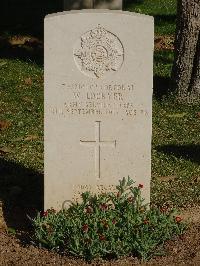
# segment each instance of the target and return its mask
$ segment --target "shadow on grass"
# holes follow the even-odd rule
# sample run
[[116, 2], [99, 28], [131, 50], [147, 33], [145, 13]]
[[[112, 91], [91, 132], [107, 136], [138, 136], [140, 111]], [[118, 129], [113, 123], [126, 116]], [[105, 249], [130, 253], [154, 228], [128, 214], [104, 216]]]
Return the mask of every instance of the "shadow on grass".
[[37, 211], [43, 209], [43, 174], [37, 172], [33, 170], [26, 168], [23, 166], [10, 161], [7, 161], [1, 158], [0, 159], [0, 199], [3, 204], [3, 212], [4, 216], [7, 226], [12, 228], [19, 229], [27, 228], [28, 224], [30, 224], [27, 218], [27, 215], [33, 217]]
[[18, 59], [29, 62], [33, 62], [39, 65], [43, 65], [44, 58], [43, 53], [43, 42], [38, 39], [34, 38], [32, 38], [25, 40], [23, 44], [15, 45], [11, 45], [8, 39], [6, 38], [1, 38], [0, 41], [0, 56], [1, 58], [14, 59]]
[[173, 51], [167, 50], [162, 50], [160, 51], [155, 51], [154, 54], [154, 60], [156, 64], [160, 63], [165, 65], [169, 64], [173, 64], [174, 58], [174, 56]]
[[163, 99], [164, 97], [168, 97], [172, 95], [172, 92], [171, 85], [172, 87], [171, 80], [169, 77], [163, 77], [155, 75], [153, 83], [154, 83], [153, 89], [154, 93], [154, 97], [159, 100]]
[[143, 4], [144, 0], [124, 0], [123, 3], [123, 8], [125, 9], [129, 8], [134, 4]]
[[180, 145], [171, 144], [167, 145], [157, 146], [156, 149], [159, 152], [165, 153], [166, 154], [173, 155], [178, 158], [183, 158], [190, 161], [200, 165], [200, 145], [191, 144], [185, 145]]
[[0, 28], [0, 32], [9, 32], [7, 33], [13, 32], [16, 34], [27, 33], [35, 35], [43, 35], [43, 21], [44, 17], [48, 14], [57, 12], [62, 10], [63, 4], [63, 0], [24, 0], [1, 0], [1, 5]]
[[[16, 59], [20, 59], [26, 61], [32, 61], [40, 65], [43, 65], [43, 48], [44, 22], [44, 17], [48, 14], [57, 12], [62, 11], [64, 1], [60, 0], [7, 0], [1, 0], [0, 32], [0, 58]], [[31, 36], [30, 40], [20, 41], [20, 36]], [[15, 44], [11, 44], [10, 39], [15, 35]]]
[[154, 19], [155, 23], [157, 26], [162, 25], [167, 23], [170, 24], [175, 24], [176, 22], [176, 15], [166, 15], [162, 14], [164, 15], [154, 15]]

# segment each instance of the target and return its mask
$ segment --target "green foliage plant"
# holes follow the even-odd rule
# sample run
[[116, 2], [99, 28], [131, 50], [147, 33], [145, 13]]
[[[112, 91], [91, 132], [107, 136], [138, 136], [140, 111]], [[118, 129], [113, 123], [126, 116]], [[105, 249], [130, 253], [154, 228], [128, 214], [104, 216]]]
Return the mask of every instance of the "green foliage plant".
[[128, 177], [122, 179], [116, 188], [116, 192], [111, 192], [98, 195], [93, 195], [89, 192], [82, 193], [82, 203], [71, 203], [69, 208], [56, 212], [52, 209], [48, 210], [43, 213], [38, 213], [37, 217], [33, 219], [34, 233], [35, 242], [50, 249], [59, 250], [85, 259], [90, 261], [97, 258], [117, 258], [121, 256], [126, 256], [133, 255], [145, 260], [149, 259], [153, 255], [155, 255], [156, 248], [167, 240], [172, 238], [176, 235], [181, 235], [186, 227], [186, 224], [182, 222], [182, 218], [176, 215], [174, 210], [164, 209], [159, 209], [146, 205], [141, 196], [143, 185], [134, 186], [134, 182]]

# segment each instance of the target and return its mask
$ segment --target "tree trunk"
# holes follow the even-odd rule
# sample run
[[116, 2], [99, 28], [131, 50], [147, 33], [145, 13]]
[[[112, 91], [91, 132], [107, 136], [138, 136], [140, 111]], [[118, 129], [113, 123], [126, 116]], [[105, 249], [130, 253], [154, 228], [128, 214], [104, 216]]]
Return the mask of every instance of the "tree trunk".
[[178, 0], [177, 27], [175, 46], [175, 58], [173, 67], [172, 72], [172, 80], [177, 99], [182, 102], [195, 103], [200, 102], [200, 0]]

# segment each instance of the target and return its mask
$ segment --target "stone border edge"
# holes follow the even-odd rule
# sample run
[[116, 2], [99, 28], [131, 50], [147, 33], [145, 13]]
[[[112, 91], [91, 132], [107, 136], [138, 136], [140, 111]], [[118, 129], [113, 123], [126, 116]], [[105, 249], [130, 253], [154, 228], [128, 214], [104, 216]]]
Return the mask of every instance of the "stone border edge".
[[145, 15], [147, 14], [142, 14], [134, 12], [125, 11], [117, 10], [99, 9], [81, 9], [83, 10], [78, 10], [66, 11], [49, 14], [45, 16], [45, 20], [48, 19], [50, 19], [59, 16], [65, 15], [84, 14], [96, 13], [103, 14], [115, 14], [131, 16], [137, 17], [142, 19], [146, 19], [150, 21], [154, 21], [154, 17], [153, 16]]

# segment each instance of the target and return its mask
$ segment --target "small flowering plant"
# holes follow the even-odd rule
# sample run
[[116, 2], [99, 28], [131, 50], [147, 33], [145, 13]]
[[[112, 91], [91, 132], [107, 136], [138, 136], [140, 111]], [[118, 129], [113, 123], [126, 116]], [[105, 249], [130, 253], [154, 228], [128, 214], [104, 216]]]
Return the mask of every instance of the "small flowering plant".
[[151, 208], [145, 204], [141, 196], [141, 192], [143, 185], [134, 186], [134, 182], [128, 176], [128, 179], [123, 178], [119, 183], [116, 194], [112, 192], [98, 195], [93, 195], [89, 192], [82, 193], [82, 203], [72, 203], [69, 208], [56, 212], [52, 209], [48, 210], [43, 213], [38, 215], [33, 221], [34, 231], [35, 232], [34, 239], [40, 246], [44, 246], [48, 248], [61, 250], [76, 256], [82, 257], [88, 260], [101, 257], [115, 257], [132, 255], [137, 256], [143, 259], [147, 259], [154, 255], [157, 246], [163, 244], [167, 239], [171, 239], [173, 236], [182, 234], [186, 226], [181, 217], [175, 215], [174, 211], [165, 208], [161, 209]]

